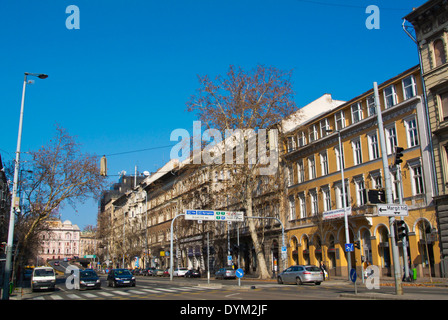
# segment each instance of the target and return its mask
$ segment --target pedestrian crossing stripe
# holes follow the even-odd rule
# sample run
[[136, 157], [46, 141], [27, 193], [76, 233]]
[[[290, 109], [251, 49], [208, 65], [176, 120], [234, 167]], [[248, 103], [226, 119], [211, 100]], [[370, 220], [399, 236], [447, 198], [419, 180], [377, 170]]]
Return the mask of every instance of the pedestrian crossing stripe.
[[157, 294], [176, 293], [188, 291], [192, 292], [196, 292], [200, 291], [213, 289], [214, 288], [192, 287], [174, 287], [170, 288], [152, 288], [154, 289], [145, 288], [133, 289], [125, 291], [117, 290], [103, 289], [99, 291], [87, 292], [71, 293], [67, 293], [65, 298], [60, 295], [56, 295], [38, 296], [31, 299], [36, 300], [44, 300], [48, 297], [47, 299], [57, 300], [72, 299], [88, 299], [106, 297], [129, 296], [133, 294], [143, 295], [149, 293]]

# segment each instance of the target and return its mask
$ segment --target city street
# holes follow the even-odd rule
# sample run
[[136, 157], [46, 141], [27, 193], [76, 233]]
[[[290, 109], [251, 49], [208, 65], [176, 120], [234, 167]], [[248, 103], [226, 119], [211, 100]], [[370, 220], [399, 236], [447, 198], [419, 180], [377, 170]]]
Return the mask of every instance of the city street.
[[174, 278], [172, 282], [168, 277], [136, 277], [137, 285], [133, 287], [122, 287], [116, 288], [108, 287], [104, 275], [101, 275], [102, 289], [82, 291], [67, 289], [65, 285], [65, 277], [59, 276], [55, 291], [30, 292], [29, 288], [25, 288], [23, 295], [17, 294], [15, 299], [28, 300], [199, 300], [219, 300], [234, 301], [257, 300], [324, 300], [361, 299], [389, 299], [448, 300], [448, 287], [444, 286], [437, 287], [423, 286], [404, 286], [404, 295], [399, 297], [394, 294], [395, 290], [394, 286], [382, 286], [377, 290], [369, 290], [361, 283], [356, 284], [358, 295], [354, 294], [354, 286], [347, 281], [337, 280], [327, 281], [318, 286], [313, 284], [295, 285], [284, 285], [278, 284], [274, 281], [261, 281], [254, 279], [242, 280], [240, 288], [237, 280], [217, 280], [211, 277], [209, 285], [206, 278], [196, 279]]

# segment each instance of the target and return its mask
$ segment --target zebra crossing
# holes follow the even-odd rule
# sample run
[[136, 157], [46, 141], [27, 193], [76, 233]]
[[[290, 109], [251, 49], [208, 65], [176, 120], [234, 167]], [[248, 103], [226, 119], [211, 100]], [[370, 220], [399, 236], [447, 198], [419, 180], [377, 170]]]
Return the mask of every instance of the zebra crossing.
[[196, 287], [190, 286], [188, 287], [175, 287], [165, 288], [157, 287], [146, 287], [138, 288], [140, 287], [126, 288], [103, 288], [98, 290], [86, 291], [76, 291], [72, 290], [68, 291], [63, 290], [56, 292], [52, 292], [51, 294], [45, 293], [45, 294], [32, 297], [29, 299], [36, 300], [89, 300], [96, 299], [100, 300], [103, 299], [126, 298], [126, 297], [130, 298], [133, 296], [142, 296], [154, 294], [169, 294], [190, 293], [210, 290], [214, 290], [212, 288]]

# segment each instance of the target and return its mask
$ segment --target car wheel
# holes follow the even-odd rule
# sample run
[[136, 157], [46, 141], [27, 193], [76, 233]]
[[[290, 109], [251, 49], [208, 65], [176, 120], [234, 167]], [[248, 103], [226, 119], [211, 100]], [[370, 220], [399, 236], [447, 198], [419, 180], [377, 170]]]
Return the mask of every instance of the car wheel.
[[278, 277], [277, 280], [278, 284], [283, 284], [283, 281], [281, 277]]
[[315, 282], [315, 285], [320, 285], [322, 283], [320, 282]]
[[297, 277], [296, 280], [296, 284], [299, 285], [303, 285], [303, 283], [300, 277]]

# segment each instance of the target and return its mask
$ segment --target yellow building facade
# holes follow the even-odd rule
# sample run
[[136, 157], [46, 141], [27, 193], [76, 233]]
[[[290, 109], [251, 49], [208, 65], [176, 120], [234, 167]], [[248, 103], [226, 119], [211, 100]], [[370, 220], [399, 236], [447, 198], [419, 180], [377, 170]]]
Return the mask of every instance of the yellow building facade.
[[[284, 159], [288, 173], [288, 208], [286, 230], [288, 245], [288, 265], [301, 264], [319, 265], [322, 260], [331, 275], [348, 275], [348, 264], [345, 243], [360, 243], [351, 254], [351, 265], [361, 272], [368, 263], [379, 267], [383, 275], [393, 275], [393, 262], [389, 218], [378, 214], [377, 206], [369, 196], [368, 190], [384, 190], [385, 184], [380, 141], [373, 89], [364, 93], [303, 123], [288, 135]], [[422, 84], [418, 65], [378, 85], [379, 97], [389, 165], [393, 162], [395, 146], [404, 148], [400, 169], [390, 165], [391, 184], [394, 202], [398, 204], [401, 190], [403, 204], [408, 204], [409, 214], [404, 219], [408, 233], [407, 251], [411, 269], [416, 268], [418, 276], [440, 275], [440, 252], [438, 243], [436, 218], [432, 192], [434, 182], [427, 124], [424, 109]], [[340, 162], [342, 156], [347, 205], [351, 210], [348, 219], [349, 241], [346, 240], [343, 213], [343, 193]], [[398, 244], [401, 263], [403, 267], [403, 246], [401, 240]], [[342, 147], [342, 152], [339, 147], [339, 137]]]

